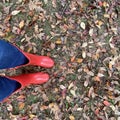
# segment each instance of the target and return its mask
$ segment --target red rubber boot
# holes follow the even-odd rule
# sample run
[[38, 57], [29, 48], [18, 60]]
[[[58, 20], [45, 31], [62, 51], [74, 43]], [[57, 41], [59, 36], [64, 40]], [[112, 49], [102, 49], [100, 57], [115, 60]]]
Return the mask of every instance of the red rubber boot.
[[33, 65], [39, 66], [47, 68], [50, 68], [54, 66], [54, 62], [50, 57], [46, 56], [35, 55], [30, 53], [25, 52], [20, 49], [16, 46], [14, 45], [21, 53], [22, 51], [22, 54], [24, 54], [26, 58], [27, 58], [29, 62], [26, 64], [19, 66], [17, 66], [17, 68], [22, 66]]
[[43, 67], [48, 68], [50, 68], [54, 66], [54, 62], [50, 57], [46, 56], [41, 56], [35, 55], [25, 52], [21, 51], [26, 57], [29, 61], [25, 66], [28, 65], [34, 65]]
[[49, 77], [50, 76], [46, 73], [40, 72], [36, 73], [32, 73], [26, 74], [22, 74], [18, 76], [14, 76], [8, 77], [7, 78], [14, 80], [20, 83], [21, 84], [21, 88], [22, 88], [31, 84], [42, 84], [48, 81]]
[[26, 86], [30, 85], [31, 84], [42, 84], [48, 81], [49, 77], [50, 76], [46, 73], [39, 72], [37, 73], [24, 74], [17, 76], [8, 77], [4, 76], [6, 77], [1, 77], [0, 80], [0, 87], [1, 85], [0, 90], [0, 102], [5, 102], [9, 96], [11, 96], [13, 94]]
[[43, 67], [48, 68], [49, 68], [53, 67], [54, 63], [54, 62], [50, 57], [46, 56], [36, 55], [25, 52], [20, 49], [15, 45], [11, 44], [11, 43], [4, 40], [0, 40], [0, 69], [6, 69], [20, 67], [30, 65], [34, 65]]

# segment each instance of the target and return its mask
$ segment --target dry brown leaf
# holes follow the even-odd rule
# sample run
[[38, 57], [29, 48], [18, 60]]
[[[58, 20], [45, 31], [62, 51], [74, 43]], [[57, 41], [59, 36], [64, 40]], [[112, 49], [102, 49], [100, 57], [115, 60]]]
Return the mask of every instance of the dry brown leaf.
[[75, 120], [75, 117], [72, 115], [70, 115], [69, 118], [71, 120]]
[[33, 114], [29, 114], [29, 116], [32, 120], [34, 117], [37, 117]]
[[22, 29], [23, 28], [25, 23], [23, 19], [19, 24], [19, 28]]
[[43, 105], [41, 106], [40, 107], [41, 112], [42, 111], [48, 109], [48, 106]]
[[83, 61], [83, 59], [81, 58], [77, 58], [76, 62], [78, 63], [82, 63]]
[[103, 7], [109, 7], [109, 4], [108, 3], [104, 1], [103, 3]]
[[18, 104], [19, 110], [21, 110], [25, 107], [25, 103], [21, 102]]
[[74, 57], [71, 57], [71, 62], [74, 62], [76, 56], [72, 56]]
[[88, 93], [88, 97], [90, 97], [94, 98], [95, 97], [94, 88], [92, 87], [91, 86]]
[[96, 20], [98, 21], [95, 21], [96, 26], [100, 29], [103, 24], [104, 23], [100, 20]]
[[61, 39], [57, 39], [55, 43], [59, 45], [59, 44], [63, 44], [62, 43]]
[[96, 81], [100, 82], [101, 81], [100, 77], [96, 76], [94, 77], [94, 81]]
[[21, 95], [16, 98], [20, 100], [21, 100], [25, 98], [25, 96], [23, 95]]
[[11, 19], [11, 15], [8, 15], [4, 20], [5, 23], [9, 23], [7, 22]]

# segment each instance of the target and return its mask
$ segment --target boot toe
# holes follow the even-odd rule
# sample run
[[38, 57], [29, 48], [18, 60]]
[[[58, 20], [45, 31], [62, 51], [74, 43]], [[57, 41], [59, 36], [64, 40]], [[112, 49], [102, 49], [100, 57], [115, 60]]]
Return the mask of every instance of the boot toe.
[[41, 61], [41, 66], [46, 68], [50, 68], [54, 66], [54, 62], [51, 58], [47, 57], [43, 57], [43, 59]]
[[34, 79], [32, 81], [33, 84], [42, 84], [48, 81], [49, 79], [49, 75], [46, 73], [41, 73], [34, 75]]

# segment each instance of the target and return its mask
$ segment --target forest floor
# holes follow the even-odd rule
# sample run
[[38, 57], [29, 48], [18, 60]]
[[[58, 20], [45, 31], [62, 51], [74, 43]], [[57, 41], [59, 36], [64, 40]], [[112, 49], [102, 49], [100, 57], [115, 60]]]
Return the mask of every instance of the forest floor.
[[42, 85], [31, 85], [10, 96], [6, 101], [0, 104], [0, 120], [120, 120], [120, 4], [119, 0], [16, 0], [1, 0], [0, 5], [0, 38], [15, 44], [23, 50], [34, 54], [50, 56], [55, 61], [55, 65], [52, 69], [47, 69], [35, 66], [29, 66], [13, 70], [1, 70], [1, 74], [8, 75], [17, 75], [23, 73], [30, 73], [42, 71], [49, 73], [50, 79], [48, 82]]

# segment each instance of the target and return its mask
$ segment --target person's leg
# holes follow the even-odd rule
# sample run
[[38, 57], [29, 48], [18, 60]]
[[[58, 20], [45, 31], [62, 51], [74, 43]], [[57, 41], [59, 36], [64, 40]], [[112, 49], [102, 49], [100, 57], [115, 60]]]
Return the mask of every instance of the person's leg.
[[9, 79], [5, 77], [0, 77], [0, 101], [1, 101], [8, 97], [9, 96], [15, 91], [21, 87], [21, 84], [19, 82]]
[[24, 64], [28, 63], [28, 59], [15, 47], [8, 42], [4, 40], [0, 40], [0, 69], [3, 69], [15, 67], [20, 65], [24, 65]]

